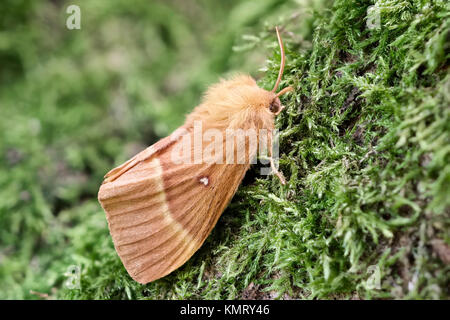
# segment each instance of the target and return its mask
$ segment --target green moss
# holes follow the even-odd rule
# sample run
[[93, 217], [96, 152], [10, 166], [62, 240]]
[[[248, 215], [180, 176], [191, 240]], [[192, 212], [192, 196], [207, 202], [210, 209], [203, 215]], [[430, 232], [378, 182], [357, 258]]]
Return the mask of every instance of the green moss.
[[[450, 126], [449, 112], [449, 6], [444, 1], [376, 1], [380, 14], [380, 28], [367, 28], [372, 1], [335, 0], [301, 4], [266, 1], [257, 12], [248, 1], [218, 8], [208, 7], [198, 25], [209, 26], [220, 12], [229, 14], [225, 24], [203, 34], [201, 26], [191, 26], [188, 19], [171, 6], [137, 7], [134, 12], [126, 4], [82, 9], [93, 13], [80, 32], [74, 33], [52, 27], [52, 40], [32, 26], [42, 26], [38, 17], [21, 12], [17, 28], [10, 28], [2, 43], [0, 58], [15, 62], [7, 73], [10, 83], [0, 89], [0, 102], [7, 115], [0, 120], [1, 137], [0, 214], [0, 298], [39, 298], [28, 290], [46, 293], [55, 298], [76, 299], [136, 299], [339, 298], [448, 299], [449, 250]], [[280, 132], [280, 167], [289, 183], [282, 187], [276, 178], [259, 176], [259, 167], [253, 167], [205, 244], [183, 267], [164, 278], [144, 286], [133, 281], [127, 274], [113, 248], [103, 213], [95, 197], [104, 172], [175, 128], [198, 101], [202, 90], [223, 72], [256, 67], [254, 52], [274, 52], [258, 84], [271, 89], [276, 77], [280, 59], [273, 31], [274, 23], [282, 25], [288, 60], [282, 86], [290, 85], [297, 89], [281, 101], [288, 107], [276, 121]], [[80, 267], [80, 289], [69, 289], [64, 283], [69, 266]], [[64, 7], [56, 8], [47, 5], [35, 10], [43, 16], [64, 12]], [[206, 54], [199, 48], [187, 50], [192, 37], [212, 50]], [[25, 47], [26, 40], [41, 44], [33, 49]], [[236, 37], [252, 25], [251, 36]], [[133, 37], [120, 31], [133, 29]], [[141, 30], [134, 21], [145, 21]], [[92, 26], [101, 28], [96, 36]], [[156, 58], [164, 51], [164, 60]]]

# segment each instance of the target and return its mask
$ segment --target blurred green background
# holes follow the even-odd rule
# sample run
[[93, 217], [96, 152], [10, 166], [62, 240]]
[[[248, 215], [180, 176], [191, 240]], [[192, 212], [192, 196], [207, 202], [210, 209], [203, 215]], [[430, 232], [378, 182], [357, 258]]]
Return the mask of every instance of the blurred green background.
[[[250, 72], [258, 78], [272, 48], [245, 40], [245, 34], [270, 23], [274, 24], [283, 12], [288, 12], [295, 3], [277, 0], [251, 1], [49, 1], [7, 0], [0, 3], [0, 241], [0, 298], [37, 298], [29, 290], [49, 292], [49, 288], [60, 287], [73, 253], [70, 233], [85, 219], [96, 219], [99, 225], [106, 226], [96, 199], [98, 188], [106, 171], [172, 131], [183, 122], [184, 117], [199, 101], [202, 93], [208, 85], [232, 71]], [[81, 30], [66, 29], [67, 6], [75, 3], [81, 7]], [[99, 241], [110, 241], [107, 236]], [[87, 247], [83, 254], [90, 255]]]

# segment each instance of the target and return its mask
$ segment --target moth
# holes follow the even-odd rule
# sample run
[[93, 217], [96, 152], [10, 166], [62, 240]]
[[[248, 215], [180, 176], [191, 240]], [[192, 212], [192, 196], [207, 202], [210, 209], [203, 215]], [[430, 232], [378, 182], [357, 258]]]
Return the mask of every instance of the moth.
[[[280, 70], [274, 87], [270, 92], [259, 87], [250, 75], [238, 75], [209, 87], [201, 103], [187, 116], [184, 124], [169, 136], [160, 140], [121, 165], [108, 172], [99, 190], [98, 199], [106, 214], [108, 225], [116, 251], [129, 274], [135, 281], [144, 284], [165, 276], [181, 266], [199, 249], [210, 233], [224, 210], [235, 193], [257, 152], [262, 140], [267, 142], [271, 168], [284, 185], [285, 180], [274, 164], [272, 153], [273, 132], [275, 117], [285, 108], [281, 104], [279, 97], [293, 89], [288, 87], [276, 93], [283, 74], [285, 59], [284, 47], [278, 28], [276, 32], [281, 54]], [[250, 143], [250, 135], [240, 140], [227, 133], [233, 130], [240, 132], [256, 132], [256, 143]], [[206, 146], [196, 143], [199, 135], [203, 138], [209, 132], [211, 144]], [[209, 148], [214, 139], [214, 148]]]

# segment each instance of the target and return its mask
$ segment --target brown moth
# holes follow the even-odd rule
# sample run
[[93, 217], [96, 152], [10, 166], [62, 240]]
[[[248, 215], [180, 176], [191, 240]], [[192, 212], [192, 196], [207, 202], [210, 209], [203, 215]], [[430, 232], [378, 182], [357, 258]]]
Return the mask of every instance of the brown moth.
[[[266, 138], [272, 171], [285, 183], [283, 176], [276, 168], [272, 156], [272, 133], [275, 117], [285, 108], [280, 104], [279, 96], [293, 89], [289, 87], [276, 93], [283, 73], [285, 58], [283, 44], [277, 27], [276, 29], [281, 55], [281, 64], [276, 84], [272, 90], [268, 91], [258, 87], [254, 79], [247, 75], [240, 75], [211, 86], [207, 91], [201, 104], [188, 115], [184, 125], [165, 138], [144, 150], [123, 164], [107, 173], [98, 193], [98, 199], [105, 212], [114, 245], [126, 269], [132, 278], [140, 283], [147, 283], [165, 276], [181, 266], [200, 248], [235, 193], [257, 152], [258, 144]], [[228, 132], [233, 129], [248, 132], [256, 132], [257, 144], [251, 144], [249, 136], [237, 143], [234, 137], [230, 145]], [[212, 150], [200, 146], [200, 157], [196, 156], [199, 148], [195, 148], [197, 136], [211, 132], [210, 141], [214, 139], [216, 148]], [[174, 154], [179, 155], [182, 150], [183, 155], [174, 160]], [[198, 123], [202, 124], [199, 132], [195, 127]]]

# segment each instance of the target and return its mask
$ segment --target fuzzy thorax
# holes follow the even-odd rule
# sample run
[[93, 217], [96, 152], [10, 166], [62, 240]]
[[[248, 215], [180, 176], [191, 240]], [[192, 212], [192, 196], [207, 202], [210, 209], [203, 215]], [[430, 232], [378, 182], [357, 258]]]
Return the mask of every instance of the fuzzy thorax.
[[194, 121], [202, 121], [204, 128], [215, 128], [224, 130], [228, 128], [237, 129], [265, 129], [272, 130], [274, 126], [274, 115], [269, 108], [271, 104], [278, 99], [274, 93], [258, 87], [254, 79], [247, 75], [239, 75], [226, 80], [222, 80], [208, 89], [201, 104], [195, 108], [191, 114], [187, 117], [186, 122], [188, 127], [192, 125]]

